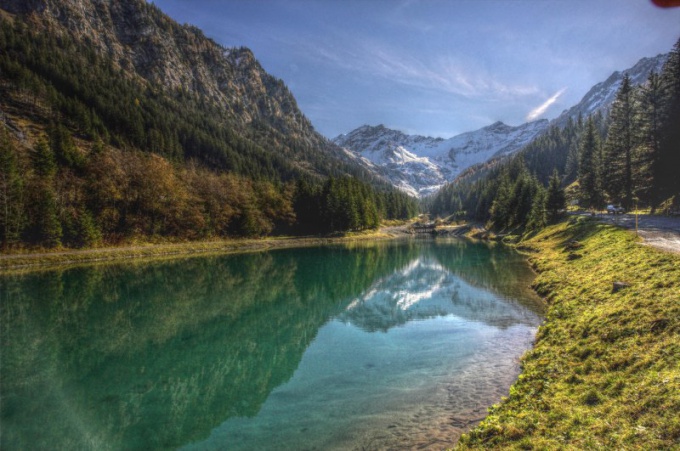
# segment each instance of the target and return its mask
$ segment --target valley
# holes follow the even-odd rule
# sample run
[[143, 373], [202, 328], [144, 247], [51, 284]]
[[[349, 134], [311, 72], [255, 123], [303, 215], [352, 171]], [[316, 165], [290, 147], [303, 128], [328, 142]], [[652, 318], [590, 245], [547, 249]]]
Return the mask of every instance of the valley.
[[[680, 44], [675, 27], [680, 9], [626, 0], [554, 2], [356, 2], [161, 0], [0, 0], [0, 449], [244, 449], [675, 449], [680, 441], [679, 315], [680, 253]], [[642, 211], [645, 215], [603, 214], [608, 206], [619, 212]]]

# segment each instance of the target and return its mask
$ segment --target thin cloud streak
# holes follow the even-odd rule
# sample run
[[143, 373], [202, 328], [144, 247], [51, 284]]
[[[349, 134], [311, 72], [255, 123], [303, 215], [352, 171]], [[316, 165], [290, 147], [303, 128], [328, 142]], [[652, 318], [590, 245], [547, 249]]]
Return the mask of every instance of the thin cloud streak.
[[531, 111], [529, 113], [526, 118], [527, 121], [532, 121], [536, 119], [546, 112], [549, 107], [556, 102], [559, 97], [565, 92], [567, 88], [565, 87], [560, 90], [542, 104]]
[[338, 68], [367, 76], [383, 78], [406, 86], [437, 91], [470, 99], [495, 100], [506, 100], [535, 94], [539, 91], [536, 86], [509, 85], [495, 79], [483, 70], [471, 69], [469, 64], [465, 64], [449, 56], [443, 56], [427, 61], [395, 51], [386, 45], [363, 38], [341, 46], [326, 46], [318, 42], [313, 45], [308, 42], [301, 42], [297, 44], [306, 47], [308, 56], [315, 55], [317, 59]]

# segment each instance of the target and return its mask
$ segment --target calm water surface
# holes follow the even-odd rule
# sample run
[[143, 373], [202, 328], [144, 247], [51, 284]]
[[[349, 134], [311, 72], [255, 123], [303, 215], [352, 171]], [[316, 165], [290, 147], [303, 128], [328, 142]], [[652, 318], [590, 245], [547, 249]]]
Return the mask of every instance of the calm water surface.
[[518, 358], [530, 346], [541, 317], [541, 304], [528, 288], [533, 275], [520, 256], [504, 247], [453, 240], [408, 240], [347, 246], [316, 247], [251, 254], [187, 259], [161, 263], [96, 266], [0, 278], [0, 449], [177, 449], [204, 450], [401, 449], [450, 447], [464, 430], [483, 417], [488, 406], [499, 401], [519, 373]]

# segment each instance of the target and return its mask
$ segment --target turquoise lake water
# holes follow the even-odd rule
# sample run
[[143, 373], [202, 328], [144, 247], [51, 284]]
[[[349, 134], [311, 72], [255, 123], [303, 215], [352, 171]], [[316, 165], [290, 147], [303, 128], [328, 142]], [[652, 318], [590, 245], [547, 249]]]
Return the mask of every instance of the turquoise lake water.
[[542, 305], [529, 288], [533, 274], [521, 256], [503, 246], [448, 239], [426, 239], [293, 249], [240, 255], [201, 257], [163, 262], [92, 266], [0, 278], [0, 448], [5, 451], [19, 449], [91, 449], [100, 450], [163, 449], [214, 450], [444, 449], [452, 446], [461, 432], [483, 417], [488, 406], [501, 400], [519, 373], [518, 358], [529, 348], [542, 317]]

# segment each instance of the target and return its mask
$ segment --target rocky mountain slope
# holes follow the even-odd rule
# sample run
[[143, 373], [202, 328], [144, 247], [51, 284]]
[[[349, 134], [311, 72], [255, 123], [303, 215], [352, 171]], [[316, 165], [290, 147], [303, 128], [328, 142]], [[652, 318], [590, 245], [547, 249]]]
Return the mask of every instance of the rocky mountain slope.
[[129, 76], [142, 78], [151, 86], [161, 86], [168, 90], [186, 90], [225, 107], [234, 119], [242, 123], [250, 123], [258, 119], [267, 119], [277, 124], [280, 129], [308, 130], [311, 126], [298, 109], [295, 100], [282, 82], [264, 71], [248, 48], [225, 48], [209, 39], [196, 27], [177, 24], [153, 5], [141, 0], [130, 0], [110, 2], [86, 0], [1, 0], [0, 7], [10, 13], [21, 16], [34, 27], [84, 43], [104, 55]]
[[406, 135], [401, 132], [389, 129], [381, 125], [375, 127], [363, 126], [347, 134], [334, 138], [333, 142], [346, 149], [358, 159], [379, 169], [394, 185], [411, 194], [422, 197], [434, 192], [446, 183], [451, 181], [467, 168], [497, 156], [513, 154], [546, 129], [548, 125], [548, 120], [541, 120], [514, 127], [498, 122], [476, 131], [464, 133], [448, 139]]
[[[154, 5], [143, 0], [106, 1], [88, 0], [0, 0], [0, 16], [5, 23], [19, 21], [26, 24], [28, 30], [56, 40], [66, 53], [74, 54], [72, 65], [88, 66], [81, 61], [75, 61], [76, 54], [97, 60], [140, 90], [145, 95], [134, 100], [149, 117], [143, 117], [142, 134], [156, 128], [161, 134], [166, 148], [182, 148], [185, 157], [196, 158], [209, 166], [220, 162], [221, 168], [238, 170], [236, 160], [269, 160], [269, 156], [252, 157], [251, 152], [266, 153], [280, 161], [270, 164], [264, 161], [259, 166], [273, 166], [275, 170], [248, 168], [248, 175], [265, 171], [269, 177], [274, 171], [285, 178], [302, 173], [326, 175], [352, 172], [366, 178], [374, 177], [359, 166], [343, 152], [314, 130], [310, 122], [298, 108], [296, 100], [282, 81], [268, 74], [248, 48], [225, 48], [208, 38], [196, 27], [176, 23]], [[206, 115], [212, 122], [207, 132], [201, 118], [194, 127], [202, 137], [186, 137], [191, 133], [173, 130], [171, 126], [158, 127], [146, 103], [147, 97], [151, 101], [157, 100], [175, 111], [185, 107], [184, 116]], [[224, 155], [225, 133], [235, 140], [227, 146], [239, 155]], [[136, 147], [144, 147], [141, 142], [151, 139], [145, 136], [132, 144]], [[72, 89], [78, 89], [83, 81], [65, 80], [75, 85]], [[77, 93], [85, 104], [94, 102]], [[189, 103], [200, 111], [196, 114], [188, 108]]]
[[633, 85], [644, 83], [651, 71], [660, 71], [669, 55], [665, 54], [650, 58], [644, 58], [627, 70], [614, 72], [607, 80], [593, 86], [578, 104], [565, 111], [553, 121], [541, 120], [514, 127], [498, 122], [476, 131], [466, 133], [447, 139], [408, 135], [382, 126], [363, 126], [332, 140], [369, 168], [379, 172], [399, 188], [413, 195], [422, 197], [435, 192], [443, 185], [454, 180], [468, 169], [486, 163], [490, 160], [501, 160], [521, 149], [552, 126], [564, 127], [570, 118], [576, 120], [580, 115], [586, 117], [599, 111], [606, 112], [613, 101], [625, 74], [629, 76]]
[[315, 131], [282, 81], [266, 73], [248, 49], [221, 47], [193, 27], [179, 25], [146, 0], [0, 0], [0, 173], [5, 181], [0, 197], [0, 249], [89, 247], [151, 239], [193, 240], [217, 237], [256, 237], [274, 233], [331, 232], [375, 227], [381, 220], [413, 217], [417, 203]]
[[584, 96], [579, 103], [564, 111], [558, 117], [551, 121], [551, 125], [565, 126], [570, 118], [576, 120], [580, 115], [584, 118], [599, 111], [605, 112], [614, 100], [617, 92], [625, 75], [629, 76], [632, 85], [639, 85], [644, 83], [652, 71], [659, 73], [668, 58], [668, 54], [661, 54], [654, 57], [647, 58], [643, 58], [636, 63], [633, 67], [622, 71], [617, 71], [611, 74], [606, 80], [595, 85]]

